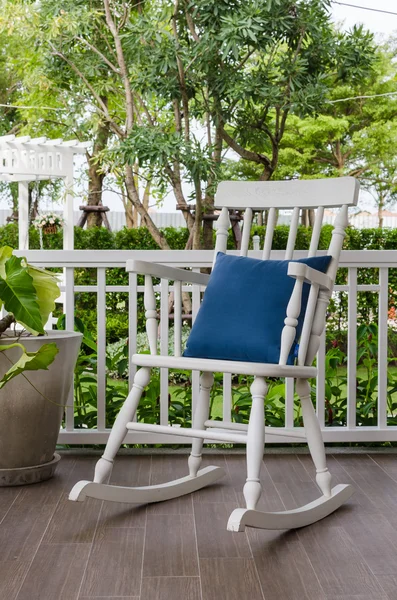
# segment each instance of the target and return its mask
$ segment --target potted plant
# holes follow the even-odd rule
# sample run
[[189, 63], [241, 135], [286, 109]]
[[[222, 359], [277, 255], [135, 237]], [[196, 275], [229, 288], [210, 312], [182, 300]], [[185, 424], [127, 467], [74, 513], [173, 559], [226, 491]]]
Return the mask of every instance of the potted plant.
[[32, 223], [35, 227], [45, 234], [52, 234], [57, 233], [58, 229], [62, 227], [63, 221], [62, 217], [55, 213], [48, 213], [37, 216]]
[[73, 381], [73, 373], [82, 338], [80, 333], [61, 331], [45, 331], [45, 326], [60, 294], [57, 277], [54, 273], [32, 266], [23, 258], [15, 256], [11, 247], [2, 247], [0, 251], [0, 305], [7, 313], [0, 321], [0, 486], [32, 483], [52, 477], [60, 457], [55, 452], [58, 433]]

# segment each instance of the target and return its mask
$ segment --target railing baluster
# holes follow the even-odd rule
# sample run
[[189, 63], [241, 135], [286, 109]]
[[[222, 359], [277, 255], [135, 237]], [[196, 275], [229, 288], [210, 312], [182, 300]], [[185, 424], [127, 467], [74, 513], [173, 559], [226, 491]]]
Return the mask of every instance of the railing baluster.
[[[66, 317], [65, 318], [65, 322], [66, 330], [70, 331], [74, 331], [74, 268], [68, 267], [64, 269], [65, 285], [65, 302], [64, 309]], [[65, 423], [67, 431], [74, 431], [74, 386], [73, 384], [69, 393], [66, 411], [66, 418]]]
[[379, 269], [379, 281], [380, 287], [378, 309], [378, 426], [381, 428], [387, 428], [387, 383], [388, 375], [387, 371], [388, 363], [388, 309], [388, 267], [383, 267]]
[[174, 284], [174, 355], [180, 357], [181, 355], [181, 336], [182, 314], [182, 281], [175, 281]]
[[357, 360], [357, 267], [350, 267], [348, 273], [348, 284], [349, 288], [348, 297], [348, 326], [347, 379], [348, 388], [347, 399], [347, 429], [356, 429], [356, 382]]
[[285, 383], [285, 428], [290, 429], [294, 427], [294, 380], [291, 378], [286, 378]]
[[232, 403], [232, 375], [229, 373], [224, 373], [223, 376], [223, 418], [226, 422], [231, 420]]
[[106, 269], [101, 267], [97, 271], [97, 284], [98, 288], [97, 299], [97, 383], [97, 427], [100, 432], [106, 428], [106, 290]]
[[[168, 355], [169, 322], [168, 279], [161, 279], [160, 318], [160, 355]], [[169, 406], [168, 402], [169, 384], [169, 371], [165, 368], [160, 368], [160, 424], [164, 425], [168, 424], [169, 418]]]
[[322, 429], [325, 425], [325, 364], [326, 342], [326, 331], [324, 330], [320, 338], [320, 343], [317, 355], [317, 366], [318, 372], [316, 380], [316, 411], [320, 426]]
[[136, 371], [136, 366], [132, 364], [132, 356], [136, 353], [137, 323], [137, 275], [134, 273], [129, 273], [128, 305], [129, 326], [128, 331], [129, 336], [128, 341], [129, 357], [128, 355], [129, 367], [128, 372], [129, 376], [128, 387], [130, 392]]
[[[192, 416], [194, 415], [198, 400], [199, 396], [200, 380], [200, 371], [192, 371]], [[195, 320], [200, 307], [200, 298], [201, 294], [200, 290], [200, 286], [196, 285], [192, 285], [192, 325]], [[200, 268], [197, 268], [192, 270], [200, 273]]]

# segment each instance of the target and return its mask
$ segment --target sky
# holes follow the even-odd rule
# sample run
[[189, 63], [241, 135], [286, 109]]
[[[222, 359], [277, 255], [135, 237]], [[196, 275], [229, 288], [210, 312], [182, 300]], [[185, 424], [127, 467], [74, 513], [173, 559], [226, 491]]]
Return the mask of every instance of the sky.
[[[355, 24], [363, 24], [370, 30], [374, 32], [379, 39], [390, 36], [393, 32], [397, 32], [397, 15], [386, 14], [344, 5], [340, 5], [335, 2], [332, 6], [332, 19], [344, 29], [349, 29]], [[397, 0], [345, 0], [347, 4], [393, 12], [397, 13]], [[118, 211], [123, 211], [122, 203], [117, 194], [110, 192], [104, 192], [103, 203], [108, 206], [111, 210]], [[163, 212], [175, 212], [175, 198], [171, 192], [165, 199], [161, 208], [157, 209]], [[370, 195], [361, 194], [360, 204], [364, 209], [375, 211], [375, 207], [371, 205]], [[81, 203], [81, 197], [75, 199], [75, 210]], [[185, 186], [187, 194], [190, 192], [189, 186]], [[47, 210], [52, 208], [48, 205]]]

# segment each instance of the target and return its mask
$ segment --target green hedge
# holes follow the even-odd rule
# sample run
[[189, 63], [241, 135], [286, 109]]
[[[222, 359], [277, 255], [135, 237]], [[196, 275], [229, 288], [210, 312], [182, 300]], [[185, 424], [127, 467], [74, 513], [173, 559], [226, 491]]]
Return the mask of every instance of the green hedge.
[[[158, 249], [158, 245], [154, 241], [146, 228], [130, 229], [125, 228], [116, 232], [110, 232], [103, 227], [99, 228], [83, 229], [75, 227], [75, 249], [107, 249], [111, 250], [120, 249], [130, 249], [145, 250]], [[353, 250], [366, 249], [370, 250], [391, 249], [397, 249], [397, 229], [360, 229], [348, 228], [344, 244], [345, 249]], [[184, 249], [188, 239], [188, 232], [186, 228], [175, 228], [169, 227], [162, 230], [168, 243], [172, 249]], [[18, 226], [14, 223], [0, 227], [0, 245], [8, 245], [14, 248], [18, 247]], [[287, 225], [280, 225], [275, 228], [273, 248], [278, 249], [286, 249], [289, 228]], [[309, 249], [311, 232], [311, 228], [299, 227], [297, 235], [296, 249]], [[62, 232], [50, 235], [43, 235], [43, 241], [44, 249], [62, 249]], [[330, 242], [333, 226], [325, 225], [322, 229], [320, 240], [320, 249], [327, 249]], [[37, 230], [30, 228], [30, 248], [35, 249], [40, 249], [39, 236]], [[264, 226], [253, 226], [252, 235], [258, 235], [263, 243], [266, 229]], [[229, 248], [234, 248], [233, 237], [230, 233], [228, 243]]]

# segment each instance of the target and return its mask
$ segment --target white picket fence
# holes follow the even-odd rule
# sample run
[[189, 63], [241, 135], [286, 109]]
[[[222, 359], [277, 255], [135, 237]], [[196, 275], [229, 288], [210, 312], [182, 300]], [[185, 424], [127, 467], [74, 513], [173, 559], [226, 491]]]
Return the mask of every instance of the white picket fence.
[[[186, 225], [184, 218], [181, 212], [154, 212], [149, 214], [158, 228], [162, 228], [167, 227], [185, 227]], [[369, 228], [378, 228], [378, 219], [377, 215], [358, 215], [350, 215], [349, 219], [350, 225], [358, 229]], [[126, 226], [125, 212], [110, 210], [107, 215], [112, 231], [118, 231]], [[383, 218], [383, 228], [397, 228], [397, 216], [388, 216]], [[5, 225], [7, 217], [11, 216], [11, 210], [0, 209], [0, 226]], [[290, 224], [291, 215], [280, 213], [278, 217], [278, 225]], [[334, 215], [324, 215], [324, 223], [333, 224], [334, 219]], [[81, 215], [81, 211], [74, 211], [74, 224], [76, 225]], [[62, 211], [53, 211], [58, 213], [62, 217]]]
[[[335, 289], [348, 292], [348, 359], [347, 366], [348, 388], [348, 404], [347, 425], [342, 427], [325, 427], [325, 408], [324, 401], [325, 383], [324, 374], [325, 352], [325, 335], [322, 341], [317, 360], [319, 371], [317, 382], [317, 413], [327, 442], [364, 442], [397, 441], [397, 427], [387, 425], [387, 375], [388, 287], [389, 268], [397, 269], [397, 251], [343, 251], [341, 259], [341, 267], [348, 267], [348, 283]], [[137, 330], [137, 298], [143, 291], [143, 287], [137, 285], [137, 275], [129, 274], [129, 285], [106, 285], [106, 274], [108, 270], [125, 266], [126, 260], [133, 258], [196, 270], [212, 265], [212, 251], [51, 251], [30, 250], [22, 252], [30, 263], [45, 267], [64, 267], [66, 328], [72, 330], [74, 322], [74, 294], [80, 292], [91, 292], [97, 294], [98, 394], [98, 429], [77, 429], [74, 422], [73, 397], [69, 401], [70, 406], [66, 412], [66, 426], [59, 434], [59, 444], [102, 444], [106, 442], [109, 432], [106, 427], [106, 292], [126, 292], [129, 296], [128, 310], [129, 318], [129, 351], [131, 356], [135, 351]], [[363, 291], [371, 291], [379, 296], [378, 327], [379, 336], [377, 425], [370, 427], [356, 426], [357, 317], [357, 294]], [[173, 290], [165, 279], [156, 288], [162, 322], [159, 329], [161, 354], [168, 354], [168, 293]], [[151, 434], [130, 432], [125, 443], [181, 443], [183, 439], [172, 435], [172, 426], [169, 434], [155, 437]], [[77, 286], [74, 282], [74, 268], [87, 267], [97, 270], [97, 285]], [[161, 395], [160, 402], [161, 424], [168, 425], [168, 371], [161, 368]], [[286, 379], [286, 406], [285, 427], [291, 429], [294, 425], [294, 401], [292, 380]], [[230, 375], [225, 374], [223, 390], [223, 414], [225, 419], [229, 421], [232, 404], [232, 383]], [[379, 269], [379, 282], [372, 285], [357, 285], [357, 273], [360, 268]], [[192, 294], [193, 319], [197, 313], [200, 301], [200, 292], [196, 287]], [[198, 398], [199, 373], [195, 372], [193, 376], [193, 410]], [[290, 438], [269, 435], [266, 442], [291, 442]], [[282, 252], [274, 252], [271, 258], [283, 258]], [[252, 251], [249, 255], [260, 259], [260, 252]], [[297, 251], [294, 257], [301, 258], [306, 253]], [[130, 371], [130, 383], [135, 371], [131, 364]], [[190, 286], [184, 286], [184, 291], [191, 291]]]

